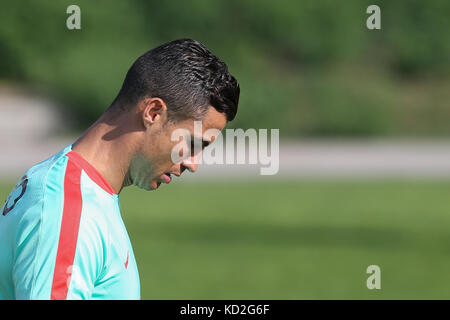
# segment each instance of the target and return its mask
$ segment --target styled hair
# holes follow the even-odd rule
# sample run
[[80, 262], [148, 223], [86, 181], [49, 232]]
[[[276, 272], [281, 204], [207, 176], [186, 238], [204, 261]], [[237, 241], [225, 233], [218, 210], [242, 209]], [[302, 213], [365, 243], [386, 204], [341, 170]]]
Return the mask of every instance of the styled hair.
[[110, 108], [119, 108], [123, 110], [134, 106], [141, 100], [148, 97], [158, 97], [165, 101], [168, 111], [168, 118], [175, 121], [191, 118], [195, 120], [201, 120], [210, 106], [214, 107], [217, 111], [225, 114], [228, 121], [234, 120], [237, 112], [240, 90], [238, 82], [228, 71], [227, 65], [211, 52], [200, 42], [190, 39], [179, 39], [161, 45], [145, 53], [136, 60], [130, 68], [127, 73], [121, 89]]

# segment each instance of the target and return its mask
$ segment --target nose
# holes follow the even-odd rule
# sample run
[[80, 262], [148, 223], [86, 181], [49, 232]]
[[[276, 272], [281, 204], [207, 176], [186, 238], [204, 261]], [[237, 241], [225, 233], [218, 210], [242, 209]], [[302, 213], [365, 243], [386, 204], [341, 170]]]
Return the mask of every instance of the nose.
[[196, 169], [197, 171], [199, 165], [198, 162], [198, 156], [193, 156], [183, 160], [181, 163], [181, 172], [182, 172], [186, 169], [190, 171], [192, 173], [196, 172]]

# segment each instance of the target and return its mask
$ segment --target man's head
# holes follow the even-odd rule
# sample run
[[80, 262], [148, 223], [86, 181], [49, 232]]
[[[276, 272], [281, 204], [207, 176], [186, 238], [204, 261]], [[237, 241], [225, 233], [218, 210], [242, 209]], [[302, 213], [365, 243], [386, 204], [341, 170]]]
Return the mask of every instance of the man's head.
[[[226, 64], [214, 55], [203, 44], [191, 39], [181, 39], [164, 44], [147, 52], [137, 59], [128, 71], [121, 89], [108, 111], [113, 114], [131, 111], [136, 117], [141, 133], [137, 151], [131, 162], [127, 177], [129, 183], [148, 190], [156, 189], [160, 183], [169, 183], [171, 178], [167, 173], [179, 175], [186, 169], [193, 172], [198, 168], [195, 159], [200, 155], [192, 153], [178, 162], [173, 162], [171, 156], [173, 149], [180, 141], [173, 139], [172, 134], [176, 129], [183, 129], [201, 143], [203, 147], [214, 140], [214, 136], [208, 137], [202, 136], [208, 129], [222, 130], [228, 121], [233, 120], [237, 112], [240, 90], [238, 82], [228, 71]], [[194, 131], [194, 121], [202, 121], [202, 135]], [[189, 139], [184, 142], [190, 144]]]

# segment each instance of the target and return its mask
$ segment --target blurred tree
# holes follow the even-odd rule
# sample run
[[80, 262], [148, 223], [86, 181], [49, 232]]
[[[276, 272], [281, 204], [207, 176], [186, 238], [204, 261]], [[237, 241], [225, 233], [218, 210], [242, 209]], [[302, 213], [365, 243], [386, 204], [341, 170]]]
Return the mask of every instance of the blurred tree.
[[[449, 99], [450, 41], [448, 34], [450, 27], [450, 2], [446, 0], [422, 1], [376, 1], [381, 9], [382, 30], [366, 29], [366, 9], [373, 1], [352, 0], [341, 2], [329, 0], [281, 1], [217, 1], [195, 0], [187, 2], [154, 0], [150, 1], [96, 1], [82, 0], [74, 2], [81, 8], [81, 30], [68, 30], [66, 26], [66, 8], [75, 1], [23, 0], [3, 3], [0, 13], [0, 80], [18, 82], [49, 91], [74, 113], [79, 128], [84, 128], [98, 117], [114, 98], [130, 65], [139, 55], [160, 44], [177, 38], [190, 37], [205, 43], [214, 53], [223, 59], [240, 82], [242, 90], [239, 114], [231, 126], [248, 127], [281, 128], [281, 135], [305, 136], [342, 135], [367, 136], [394, 135], [449, 135], [450, 127], [441, 119], [450, 115]], [[425, 88], [433, 88], [433, 93], [427, 92]], [[412, 91], [415, 99], [408, 99]]]

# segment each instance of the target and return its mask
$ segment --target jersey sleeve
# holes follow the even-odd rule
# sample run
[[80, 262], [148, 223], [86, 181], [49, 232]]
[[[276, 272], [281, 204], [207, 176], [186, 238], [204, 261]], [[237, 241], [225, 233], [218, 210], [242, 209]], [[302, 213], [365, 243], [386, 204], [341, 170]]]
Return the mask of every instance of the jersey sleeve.
[[103, 242], [95, 224], [82, 223], [79, 229], [73, 261], [66, 255], [70, 252], [70, 248], [57, 246], [61, 241], [54, 241], [47, 242], [43, 240], [48, 233], [40, 231], [40, 224], [29, 224], [29, 221], [22, 221], [24, 232], [21, 236], [16, 251], [12, 274], [16, 299], [37, 299], [41, 300], [52, 299], [90, 299], [95, 283], [102, 271], [103, 249]]
[[19, 223], [17, 231], [12, 275], [16, 299], [52, 299], [56, 300], [69, 299], [87, 299], [91, 297], [95, 282], [102, 271], [105, 243], [102, 227], [95, 215], [83, 209], [80, 184], [81, 169], [69, 162], [62, 172], [55, 170], [49, 174], [45, 188], [45, 195], [42, 200], [25, 212]]
[[70, 276], [66, 279], [67, 291], [66, 299], [91, 299], [94, 288], [101, 277], [105, 270], [105, 263], [108, 244], [108, 232], [104, 229], [105, 225], [99, 218], [97, 212], [91, 212], [83, 214], [81, 218], [75, 255], [73, 260], [73, 264], [69, 266], [67, 271]]
[[[42, 271], [46, 272], [49, 268], [38, 268], [35, 263], [39, 246], [41, 221], [40, 220], [40, 209], [42, 206], [42, 202], [40, 201], [35, 204], [27, 208], [27, 210], [23, 213], [17, 228], [15, 245], [13, 245], [13, 249], [12, 278], [14, 289], [14, 294], [15, 298], [20, 300], [29, 299], [45, 299], [42, 294], [35, 295], [33, 292], [37, 274]], [[19, 212], [13, 212], [13, 214], [19, 214]]]

